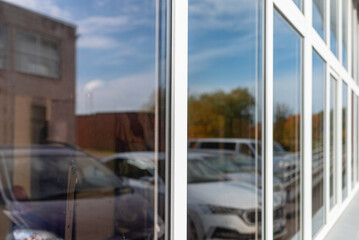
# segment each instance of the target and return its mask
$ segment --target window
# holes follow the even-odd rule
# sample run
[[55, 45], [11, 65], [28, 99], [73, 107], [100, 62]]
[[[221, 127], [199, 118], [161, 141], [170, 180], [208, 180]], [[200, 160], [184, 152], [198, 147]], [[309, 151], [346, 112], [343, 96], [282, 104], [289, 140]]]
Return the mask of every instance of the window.
[[59, 44], [53, 41], [47, 40], [37, 35], [32, 34], [24, 32], [18, 31], [16, 34], [16, 69], [21, 72], [39, 75], [47, 77], [56, 78], [60, 78], [60, 53]]
[[[300, 202], [302, 192], [300, 191], [301, 179], [301, 123], [302, 113], [301, 109], [302, 93], [302, 40], [300, 36], [276, 10], [274, 13], [274, 19], [273, 74], [273, 139], [275, 141], [285, 149], [285, 154], [280, 157], [273, 155], [273, 175], [283, 181], [287, 194], [285, 208], [296, 209], [289, 214], [287, 212], [287, 218], [285, 227], [288, 231], [284, 239], [289, 239], [300, 235], [300, 218], [302, 209]], [[282, 159], [289, 159], [285, 161]]]
[[325, 220], [324, 217], [325, 210], [324, 201], [324, 186], [325, 188], [324, 180], [325, 172], [324, 155], [325, 143], [324, 139], [325, 135], [324, 131], [325, 127], [324, 121], [325, 117], [325, 95], [326, 83], [325, 85], [326, 77], [326, 67], [322, 58], [313, 50], [312, 63], [313, 65], [312, 72], [312, 235], [314, 236], [320, 229], [323, 225]]
[[352, 148], [351, 169], [351, 174], [350, 172], [351, 178], [352, 190], [355, 186], [355, 180], [357, 172], [356, 167], [355, 161], [356, 157], [356, 149], [355, 147], [357, 142], [356, 141], [356, 131], [353, 129], [356, 129], [356, 125], [357, 125], [355, 121], [356, 117], [355, 118], [356, 112], [356, 103], [355, 94], [353, 90], [351, 93], [352, 112], [351, 110], [352, 116], [352, 120], [351, 143]]
[[[0, 239], [170, 239], [167, 227], [171, 225], [169, 187], [171, 169], [169, 164], [172, 132], [169, 126], [170, 106], [170, 42], [169, 38], [170, 0], [92, 0], [75, 2], [70, 0], [53, 3], [50, 7], [39, 0], [35, 0], [33, 6], [27, 1], [12, 3], [0, 0], [0, 68], [3, 67], [5, 50], [8, 58], [9, 67], [0, 71], [0, 208], [9, 214], [0, 216]], [[5, 49], [3, 25], [6, 26], [7, 43]], [[124, 161], [115, 162], [116, 158]]]
[[338, 45], [339, 34], [338, 33], [339, 24], [338, 23], [339, 19], [338, 18], [338, 0], [330, 0], [330, 48], [334, 55], [338, 57], [339, 52]]
[[[237, 146], [244, 141], [257, 142], [261, 139], [260, 129], [262, 129], [262, 48], [262, 18], [263, 0], [237, 0], [228, 2], [215, 0], [189, 0], [188, 48], [188, 141], [199, 139], [196, 151], [188, 151], [188, 173], [187, 196], [188, 220], [187, 239], [261, 239], [261, 220], [262, 208], [260, 202], [262, 192], [259, 187], [262, 181], [261, 176], [261, 158], [253, 155], [249, 156], [241, 153], [250, 154], [249, 144], [242, 145], [248, 148], [243, 150]], [[282, 199], [278, 198], [274, 203], [277, 211], [275, 232], [277, 236], [281, 235], [285, 232]], [[207, 159], [217, 159], [216, 170], [221, 169], [221, 173], [217, 171], [211, 171], [203, 163]], [[256, 143], [252, 151], [258, 152], [259, 147]], [[282, 188], [279, 195], [285, 193]], [[239, 201], [231, 201], [232, 197]], [[230, 161], [225, 161], [225, 156]]]
[[325, 1], [323, 0], [313, 0], [312, 7], [313, 7], [312, 12], [313, 22], [313, 26], [314, 28], [323, 39], [325, 39]]
[[347, 116], [348, 112], [347, 106], [348, 90], [347, 84], [343, 82], [342, 89], [342, 199], [344, 200], [347, 196], [348, 192], [347, 173], [348, 158], [347, 151], [347, 145], [348, 147], [347, 139], [348, 125], [347, 120], [348, 120]]
[[337, 166], [336, 154], [337, 148], [336, 134], [337, 110], [337, 80], [331, 75], [330, 82], [330, 107], [329, 111], [330, 117], [330, 122], [329, 124], [330, 128], [329, 137], [330, 138], [329, 143], [329, 163], [330, 175], [329, 184], [330, 204], [331, 210], [337, 203], [337, 176], [336, 172]]
[[342, 63], [345, 68], [348, 69], [348, 53], [347, 55], [348, 47], [348, 20], [347, 22], [348, 16], [348, 10], [347, 12], [348, 1], [342, 1]]

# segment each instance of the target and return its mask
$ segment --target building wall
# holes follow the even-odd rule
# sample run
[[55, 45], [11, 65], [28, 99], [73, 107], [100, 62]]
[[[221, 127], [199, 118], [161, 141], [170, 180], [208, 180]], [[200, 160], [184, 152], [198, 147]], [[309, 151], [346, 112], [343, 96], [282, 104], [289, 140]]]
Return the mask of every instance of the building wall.
[[[4, 94], [0, 97], [5, 98], [6, 106], [8, 109], [7, 115], [10, 122], [3, 122], [3, 129], [7, 129], [11, 121], [18, 124], [13, 128], [15, 137], [10, 141], [8, 140], [12, 138], [10, 132], [0, 139], [0, 144], [8, 144], [11, 142], [16, 142], [16, 136], [19, 136], [22, 144], [30, 143], [31, 138], [30, 133], [20, 130], [30, 123], [23, 120], [30, 118], [31, 106], [40, 106], [46, 108], [46, 121], [48, 121], [49, 139], [63, 142], [74, 143], [75, 139], [75, 76], [76, 62], [75, 58], [76, 40], [76, 30], [73, 26], [67, 25], [36, 13], [2, 2], [0, 4], [0, 26], [5, 30], [6, 62], [5, 69], [0, 69], [0, 89], [4, 89]], [[23, 73], [16, 70], [15, 41], [15, 35], [17, 31], [22, 31], [40, 36], [43, 38], [59, 43], [60, 49], [60, 76], [58, 79], [33, 74]], [[51, 134], [60, 131], [67, 133], [64, 135], [59, 134], [56, 139], [51, 139]], [[10, 106], [14, 106], [12, 110]]]

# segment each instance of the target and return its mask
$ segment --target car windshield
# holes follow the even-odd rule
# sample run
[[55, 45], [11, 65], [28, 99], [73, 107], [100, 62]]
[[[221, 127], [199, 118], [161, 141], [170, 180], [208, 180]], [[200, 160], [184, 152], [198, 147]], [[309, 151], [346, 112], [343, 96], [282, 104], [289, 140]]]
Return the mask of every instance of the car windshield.
[[[95, 192], [101, 190], [102, 192], [111, 191], [121, 187], [121, 181], [108, 169], [95, 159], [84, 154], [80, 154], [73, 152], [69, 154], [59, 153], [55, 150], [53, 153], [47, 152], [44, 154], [31, 153], [31, 150], [27, 154], [4, 156], [0, 165], [2, 174], [7, 175], [8, 180], [3, 178], [3, 188], [12, 189], [13, 195], [17, 200], [27, 200], [64, 199], [71, 190], [68, 185], [71, 178], [78, 179], [75, 188], [76, 193]], [[17, 179], [28, 171], [30, 170], [31, 187], [18, 184]], [[17, 195], [21, 195], [20, 199]]]
[[189, 159], [187, 169], [188, 169], [187, 173], [188, 177], [188, 183], [199, 183], [212, 182], [227, 181], [228, 179], [218, 171], [212, 168], [203, 161], [205, 160]]
[[212, 167], [213, 168], [220, 170], [221, 172], [228, 173], [232, 173], [239, 172], [241, 171], [240, 167], [239, 167], [232, 162], [228, 157], [224, 156], [219, 156], [217, 157], [206, 157], [205, 159], [206, 163]]
[[[273, 144], [273, 155], [276, 156], [283, 156], [287, 154], [287, 153], [279, 143], [275, 142]], [[261, 142], [258, 142], [257, 145], [257, 151], [260, 156], [262, 155], [262, 147]], [[251, 143], [251, 144], [254, 150], [255, 148], [256, 150], [256, 145], [255, 143]]]

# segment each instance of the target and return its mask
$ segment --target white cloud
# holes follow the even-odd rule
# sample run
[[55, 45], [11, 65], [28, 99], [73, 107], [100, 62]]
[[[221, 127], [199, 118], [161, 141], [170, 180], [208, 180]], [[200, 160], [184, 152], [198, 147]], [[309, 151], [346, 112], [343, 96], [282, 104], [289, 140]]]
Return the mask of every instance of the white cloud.
[[[102, 112], [134, 111], [138, 111], [142, 109], [144, 104], [151, 100], [151, 95], [153, 94], [155, 87], [155, 80], [153, 72], [149, 72], [111, 80], [109, 81], [97, 80], [84, 84], [79, 84], [77, 88], [77, 108], [76, 112], [79, 114]], [[92, 91], [90, 96], [86, 90], [90, 87]]]
[[4, 0], [4, 1], [24, 7], [32, 10], [49, 16], [67, 21], [71, 19], [71, 14], [67, 11], [62, 9], [58, 6], [56, 4], [54, 0], [40, 0], [42, 1], [36, 0]]
[[77, 43], [77, 46], [81, 48], [99, 49], [103, 49], [112, 48], [118, 46], [119, 44], [116, 40], [109, 37], [103, 36], [83, 35], [85, 36], [80, 36]]
[[96, 17], [91, 17], [83, 19], [78, 21], [79, 29], [78, 29], [80, 34], [89, 34], [105, 32], [110, 32], [119, 31], [125, 28], [128, 28], [130, 24], [129, 21], [128, 17], [124, 16], [109, 17], [101, 16], [94, 16]]
[[84, 87], [85, 92], [89, 93], [96, 89], [101, 87], [102, 85], [103, 87], [103, 81], [98, 79], [91, 81], [87, 83]]
[[248, 28], [252, 28], [257, 21], [258, 21], [258, 17], [256, 15], [259, 11], [259, 1], [255, 0], [250, 1], [244, 0], [224, 0], [220, 1], [216, 0], [204, 0], [200, 1], [192, 1], [189, 6], [190, 23], [193, 29], [229, 29], [230, 31], [241, 30]]

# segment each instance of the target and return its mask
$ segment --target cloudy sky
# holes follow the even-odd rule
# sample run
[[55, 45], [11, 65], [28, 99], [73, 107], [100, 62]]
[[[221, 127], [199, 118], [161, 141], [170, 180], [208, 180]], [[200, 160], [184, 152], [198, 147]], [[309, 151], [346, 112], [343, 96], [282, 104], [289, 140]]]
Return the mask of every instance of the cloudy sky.
[[[77, 43], [77, 113], [111, 112], [116, 111], [139, 111], [152, 99], [155, 85], [155, 0], [5, 0], [16, 4], [21, 5], [41, 13], [76, 24], [79, 36]], [[261, 18], [262, 8], [260, 0], [189, 0], [189, 95], [197, 95], [221, 90], [227, 92], [239, 87], [248, 88], [253, 95], [260, 93], [262, 62], [262, 33]], [[274, 52], [275, 79], [278, 93], [274, 101], [287, 102], [293, 106], [297, 105], [297, 99], [291, 103], [287, 101], [289, 97], [298, 96], [298, 80], [301, 76], [300, 71], [300, 36], [283, 20], [276, 20], [274, 28], [276, 32]], [[276, 19], [282, 18], [276, 15]]]
[[77, 41], [77, 113], [120, 111], [132, 111], [141, 110], [151, 97], [153, 93], [155, 84], [155, 0], [75, 0], [6, 0], [6, 1], [76, 25], [79, 37]]

